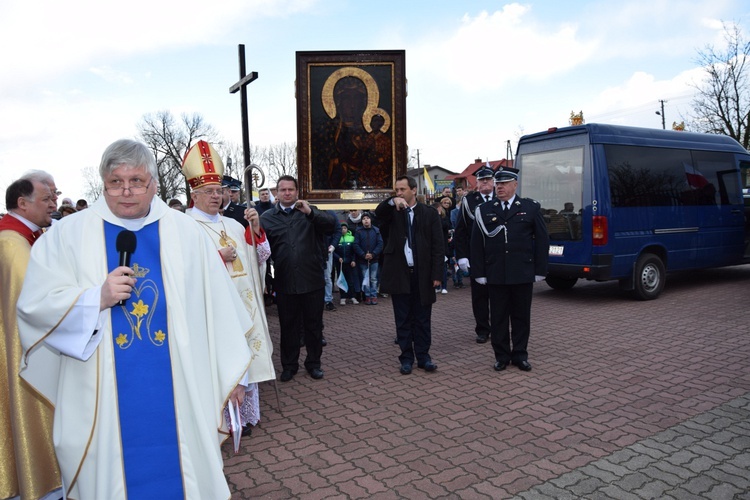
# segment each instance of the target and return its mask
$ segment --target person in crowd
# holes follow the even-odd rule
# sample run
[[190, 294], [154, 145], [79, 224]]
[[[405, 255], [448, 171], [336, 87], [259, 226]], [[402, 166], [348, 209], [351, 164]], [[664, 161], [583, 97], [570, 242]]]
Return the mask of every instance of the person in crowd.
[[[458, 216], [454, 234], [455, 250], [456, 256], [460, 270], [465, 273], [469, 273], [470, 261], [470, 246], [473, 229], [476, 208], [482, 204], [494, 198], [494, 189], [493, 180], [494, 172], [489, 166], [485, 166], [476, 171], [476, 178], [477, 190], [467, 193], [462, 200], [462, 210]], [[475, 274], [471, 273], [471, 289], [472, 309], [475, 320], [476, 343], [486, 343], [490, 335], [490, 319], [489, 296], [487, 287], [479, 286], [474, 279]]]
[[449, 264], [451, 256], [450, 254], [452, 234], [452, 223], [451, 225], [449, 214], [452, 209], [452, 200], [448, 197], [443, 197], [436, 205], [435, 207], [440, 217], [444, 240], [445, 256], [444, 273], [440, 289], [436, 291], [442, 294], [447, 294], [447, 283], [449, 272]]
[[[350, 209], [346, 215], [344, 220], [347, 224], [350, 231], [353, 235], [361, 228], [363, 227], [362, 218], [362, 211], [359, 209]], [[364, 301], [362, 289], [362, 284], [363, 276], [361, 276], [359, 268], [355, 266], [351, 276], [355, 286], [353, 290], [350, 290], [352, 297], [360, 301]]]
[[274, 262], [274, 286], [280, 322], [280, 353], [282, 372], [279, 381], [286, 382], [292, 380], [299, 368], [300, 341], [300, 330], [302, 328], [307, 355], [304, 364], [312, 379], [321, 379], [324, 375], [321, 365], [325, 280], [323, 275], [328, 238], [336, 229], [336, 219], [304, 200], [299, 199], [297, 181], [293, 176], [283, 175], [277, 181], [278, 204], [261, 215], [261, 223], [270, 244]]
[[61, 217], [61, 218], [76, 213], [77, 211], [73, 206], [64, 204], [60, 206], [59, 210]]
[[397, 333], [397, 339], [401, 352], [399, 356], [401, 374], [407, 375], [411, 373], [415, 358], [418, 367], [430, 373], [438, 368], [429, 355], [431, 343], [431, 317], [432, 305], [436, 300], [435, 289], [441, 282], [444, 257], [443, 238], [439, 216], [435, 210], [417, 201], [417, 185], [413, 178], [404, 175], [396, 180], [395, 196], [381, 202], [375, 210], [381, 229], [386, 227], [389, 235], [384, 251], [384, 262], [381, 277], [381, 290], [391, 294]]
[[457, 201], [455, 208], [450, 211], [449, 219], [451, 223], [452, 229], [456, 230], [455, 229], [461, 212], [461, 208], [463, 203], [463, 198]]
[[372, 215], [368, 212], [362, 213], [362, 227], [356, 231], [354, 242], [354, 251], [356, 255], [356, 261], [359, 268], [359, 275], [363, 277], [363, 286], [364, 304], [369, 305], [377, 305], [378, 282], [379, 276], [379, 265], [378, 260], [383, 250], [384, 243], [379, 229], [372, 224]]
[[221, 214], [225, 217], [233, 219], [243, 225], [243, 229], [248, 227], [248, 221], [245, 219], [244, 214], [245, 207], [239, 205], [232, 201], [232, 189], [240, 189], [242, 184], [241, 182], [227, 175], [223, 177], [222, 182], [223, 192]]
[[[334, 231], [328, 238], [327, 243], [326, 266], [324, 273], [325, 282], [324, 301], [325, 305], [324, 307], [326, 311], [335, 311], [336, 307], [333, 303], [333, 285], [335, 270], [333, 263], [334, 258], [333, 253], [340, 239], [340, 234]], [[337, 216], [333, 213], [328, 213], [332, 218]]]
[[76, 207], [75, 207], [77, 211], [80, 211], [88, 208], [88, 204], [86, 200], [84, 199], [79, 199], [76, 204]]
[[350, 232], [347, 222], [340, 223], [341, 231], [340, 237], [333, 252], [333, 259], [336, 263], [340, 271], [344, 275], [347, 285], [346, 289], [340, 289], [340, 305], [352, 304], [356, 305], [360, 303], [355, 294], [355, 283], [358, 278], [359, 274], [357, 270], [356, 256], [354, 248], [354, 235]]
[[450, 205], [446, 208], [448, 215], [455, 207], [455, 201], [453, 197], [452, 189], [447, 186], [442, 189], [441, 194], [436, 197], [435, 201], [441, 203], [445, 200], [448, 205]]
[[[269, 188], [265, 187], [258, 190], [259, 201], [255, 204], [255, 208], [258, 213], [259, 217], [266, 211], [274, 207], [273, 197], [272, 196]], [[264, 303], [269, 304], [273, 303], [273, 277], [271, 272], [272, 264], [272, 259], [266, 267], [264, 294]]]
[[191, 188], [192, 208], [186, 212], [199, 223], [214, 244], [219, 256], [255, 326], [252, 331], [245, 332], [245, 337], [252, 354], [252, 361], [248, 372], [246, 393], [240, 413], [243, 426], [242, 435], [250, 435], [252, 427], [260, 420], [258, 382], [276, 379], [272, 359], [273, 349], [263, 302], [263, 291], [266, 261], [270, 255], [270, 247], [264, 233], [261, 229], [257, 212], [254, 208], [247, 208], [245, 214], [250, 226], [244, 228], [234, 220], [219, 214], [223, 194], [221, 180], [224, 168], [221, 158], [210, 144], [200, 140], [187, 152], [181, 169]]
[[74, 205], [71, 198], [66, 197], [65, 199], [64, 197], [61, 203], [61, 206], [65, 206], [65, 205], [69, 206], [74, 207]]
[[171, 208], [180, 211], [185, 212], [185, 207], [181, 201], [178, 199], [174, 198], [169, 200], [168, 205]]
[[0, 489], [0, 498], [39, 499], [49, 494], [60, 499], [61, 477], [53, 446], [53, 406], [18, 376], [22, 355], [22, 348], [18, 331], [16, 305], [26, 273], [32, 247], [42, 236], [42, 229], [51, 226], [51, 215], [57, 207], [49, 186], [43, 182], [22, 178], [11, 183], [5, 192], [5, 204], [9, 214], [0, 219], [0, 351], [0, 409]]
[[530, 321], [533, 285], [535, 281], [543, 280], [547, 272], [549, 241], [539, 202], [516, 196], [518, 182], [518, 169], [501, 166], [494, 175], [496, 199], [479, 206], [476, 212], [475, 227], [472, 233], [471, 250], [472, 273], [478, 285], [488, 289], [491, 314], [491, 340], [495, 358], [494, 370], [503, 371], [510, 362], [523, 371], [531, 371], [527, 350], [530, 332]]
[[241, 200], [241, 191], [242, 181], [236, 180], [230, 184], [228, 188], [229, 189], [230, 201], [235, 204], [244, 208], [246, 208], [246, 204], [243, 204]]
[[258, 189], [258, 194], [259, 200], [256, 204], [255, 208], [260, 216], [267, 210], [273, 208], [273, 203], [271, 199], [271, 193], [268, 187]]
[[55, 448], [66, 498], [230, 498], [224, 471], [220, 445], [229, 433], [223, 412], [228, 399], [241, 406], [246, 389], [242, 384], [252, 357], [243, 334], [255, 327], [206, 233], [194, 220], [172, 209], [157, 197], [157, 169], [155, 157], [146, 144], [122, 138], [105, 149], [99, 168], [104, 194], [90, 208], [59, 222], [35, 244], [18, 302], [19, 335], [24, 349], [20, 375], [54, 407]]

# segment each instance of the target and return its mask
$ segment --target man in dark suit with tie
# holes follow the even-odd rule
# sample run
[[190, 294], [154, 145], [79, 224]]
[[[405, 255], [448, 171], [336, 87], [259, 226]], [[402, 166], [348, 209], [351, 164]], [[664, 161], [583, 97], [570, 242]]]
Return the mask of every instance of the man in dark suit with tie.
[[396, 196], [380, 203], [375, 212], [378, 219], [389, 235], [383, 254], [384, 258], [381, 274], [381, 292], [391, 293], [397, 332], [397, 340], [401, 350], [399, 358], [401, 364], [400, 371], [403, 375], [411, 374], [415, 357], [418, 367], [428, 372], [436, 371], [437, 366], [431, 359], [429, 352], [431, 344], [431, 306], [436, 300], [435, 288], [441, 284], [445, 252], [440, 217], [435, 209], [416, 201], [416, 180], [405, 175], [396, 180]]
[[503, 371], [510, 362], [523, 371], [531, 371], [527, 349], [530, 331], [530, 320], [533, 285], [535, 281], [541, 281], [547, 273], [549, 242], [547, 231], [539, 203], [533, 200], [516, 196], [518, 181], [518, 169], [500, 167], [494, 175], [496, 200], [480, 205], [475, 212], [475, 226], [472, 233], [471, 248], [472, 273], [479, 286], [488, 287], [491, 315], [491, 340], [496, 360], [494, 370]]
[[[477, 189], [467, 194], [463, 199], [454, 234], [454, 242], [457, 262], [462, 272], [469, 271], [470, 263], [469, 259], [471, 255], [470, 246], [472, 229], [474, 225], [474, 214], [477, 207], [486, 202], [494, 199], [494, 188], [493, 181], [494, 171], [488, 166], [484, 166], [476, 172]], [[476, 343], [486, 343], [490, 335], [490, 318], [489, 297], [487, 288], [477, 284], [474, 278], [475, 274], [472, 269], [471, 276], [471, 286], [472, 310], [475, 320]]]
[[338, 226], [335, 218], [298, 197], [297, 179], [285, 174], [277, 180], [278, 204], [262, 214], [261, 223], [269, 242], [274, 262], [274, 286], [280, 322], [280, 357], [283, 370], [279, 380], [285, 382], [291, 381], [299, 369], [299, 363], [301, 328], [307, 355], [303, 365], [313, 379], [321, 379], [324, 375], [321, 365], [323, 341], [323, 316], [325, 283], [324, 274], [328, 252], [328, 237]]

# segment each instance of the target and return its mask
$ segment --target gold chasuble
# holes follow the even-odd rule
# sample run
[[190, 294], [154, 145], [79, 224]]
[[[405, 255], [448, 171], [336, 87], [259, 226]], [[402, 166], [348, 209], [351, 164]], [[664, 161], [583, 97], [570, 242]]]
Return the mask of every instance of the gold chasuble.
[[0, 222], [0, 313], [3, 317], [0, 326], [0, 498], [20, 497], [37, 499], [51, 491], [61, 487], [61, 479], [53, 447], [52, 434], [53, 407], [19, 377], [22, 350], [17, 327], [16, 305], [28, 264], [31, 246], [28, 240], [33, 240], [30, 229], [13, 217], [6, 215]]
[[[54, 442], [68, 499], [127, 499], [131, 475], [128, 469], [128, 447], [121, 440], [126, 431], [121, 420], [126, 417], [117, 394], [123, 375], [117, 351], [122, 347], [119, 333], [132, 333], [129, 327], [120, 332], [112, 309], [99, 312], [99, 300], [92, 304], [85, 299], [106, 280], [110, 239], [105, 236], [105, 222], [138, 233], [152, 228], [158, 231], [157, 257], [160, 261], [167, 339], [172, 385], [177, 442], [184, 500], [227, 499], [231, 496], [224, 474], [220, 445], [229, 435], [223, 412], [231, 392], [243, 378], [252, 357], [244, 336], [254, 326], [203, 228], [192, 219], [155, 198], [140, 228], [114, 217], [103, 196], [88, 209], [62, 219], [34, 245], [25, 280], [18, 302], [18, 327], [24, 354], [20, 375], [55, 405]], [[148, 327], [141, 323], [139, 344], [160, 345], [163, 339], [157, 328], [153, 340], [145, 337]], [[137, 264], [141, 250], [149, 254], [149, 238], [139, 238], [132, 262]], [[155, 485], [148, 489], [152, 498], [169, 498], [179, 490], [162, 491]], [[93, 309], [94, 323], [72, 320]], [[137, 317], [143, 310], [130, 300], [126, 309]], [[162, 421], [152, 421], [156, 433], [165, 428]], [[127, 401], [130, 411], [138, 411], [138, 402]], [[145, 288], [148, 276], [136, 282]], [[86, 348], [68, 349], [71, 342]], [[160, 450], [152, 449], [155, 456], [161, 455]]]

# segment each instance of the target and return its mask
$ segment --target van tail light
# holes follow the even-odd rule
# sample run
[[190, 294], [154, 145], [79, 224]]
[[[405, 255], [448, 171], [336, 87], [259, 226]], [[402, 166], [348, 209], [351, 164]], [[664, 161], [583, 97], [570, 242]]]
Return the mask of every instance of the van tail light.
[[607, 216], [593, 216], [592, 221], [592, 240], [594, 246], [605, 246], [608, 242], [608, 231]]

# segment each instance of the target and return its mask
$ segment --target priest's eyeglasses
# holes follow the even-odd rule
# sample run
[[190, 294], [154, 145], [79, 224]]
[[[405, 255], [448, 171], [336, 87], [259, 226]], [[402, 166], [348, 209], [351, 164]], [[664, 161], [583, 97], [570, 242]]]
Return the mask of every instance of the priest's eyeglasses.
[[134, 179], [130, 181], [129, 185], [125, 186], [123, 181], [119, 179], [115, 179], [107, 182], [104, 188], [109, 195], [117, 197], [123, 195], [125, 191], [129, 191], [133, 195], [140, 195], [146, 193], [153, 179], [153, 176], [147, 183], [139, 179]]

